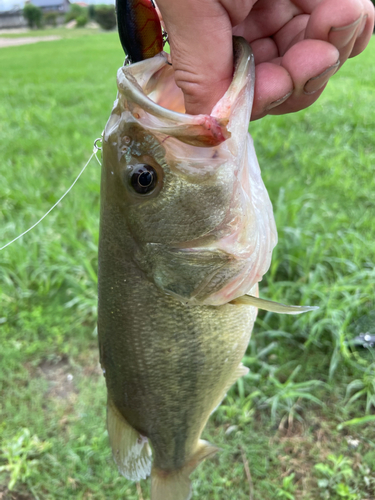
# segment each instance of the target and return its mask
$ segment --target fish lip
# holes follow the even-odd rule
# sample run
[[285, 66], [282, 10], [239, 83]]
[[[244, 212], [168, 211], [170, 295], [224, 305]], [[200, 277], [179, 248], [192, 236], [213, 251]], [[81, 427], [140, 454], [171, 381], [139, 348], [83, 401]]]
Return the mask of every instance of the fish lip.
[[[229, 114], [227, 110], [230, 106], [223, 110], [222, 101], [228, 99], [228, 94], [233, 95], [238, 95], [238, 75], [246, 74], [247, 72], [244, 66], [250, 65], [251, 69], [251, 78], [255, 80], [255, 69], [251, 62], [254, 57], [253, 53], [248, 43], [241, 37], [233, 37], [234, 57], [234, 71], [231, 83], [224, 95], [214, 107], [210, 115], [206, 114], [193, 115], [185, 113], [181, 113], [163, 107], [159, 105], [147, 96], [144, 91], [152, 76], [166, 65], [170, 66], [169, 60], [169, 54], [163, 51], [152, 58], [148, 59], [126, 66], [120, 67], [117, 73], [118, 83], [118, 90], [128, 92], [133, 101], [139, 105], [144, 109], [162, 118], [177, 120], [182, 123], [189, 123], [199, 117], [214, 117], [222, 123], [226, 125], [229, 119]], [[243, 56], [247, 52], [249, 57], [245, 58]], [[252, 102], [254, 95], [254, 89], [252, 89]], [[142, 76], [140, 80], [143, 85], [140, 85], [138, 79]], [[143, 76], [148, 74], [147, 79]], [[232, 97], [231, 101], [237, 100]]]
[[[234, 73], [232, 81], [227, 91], [213, 109], [210, 115], [205, 114], [193, 115], [177, 112], [161, 106], [147, 96], [147, 88], [152, 78], [161, 70], [167, 66], [171, 68], [168, 62], [168, 54], [162, 52], [152, 58], [127, 66], [122, 67], [117, 71], [118, 98], [123, 101], [123, 108], [130, 113], [130, 119], [141, 124], [145, 128], [176, 137], [189, 144], [207, 147], [218, 145], [232, 136], [229, 127], [231, 105], [236, 101], [239, 94], [246, 86], [246, 82], [249, 77], [249, 71], [245, 68], [250, 65], [250, 78], [256, 78], [252, 62], [254, 58], [250, 47], [246, 41], [239, 37], [233, 37], [234, 51]], [[149, 124], [150, 120], [144, 119], [147, 114], [164, 122], [162, 126], [157, 124]], [[253, 99], [253, 90], [250, 98]]]

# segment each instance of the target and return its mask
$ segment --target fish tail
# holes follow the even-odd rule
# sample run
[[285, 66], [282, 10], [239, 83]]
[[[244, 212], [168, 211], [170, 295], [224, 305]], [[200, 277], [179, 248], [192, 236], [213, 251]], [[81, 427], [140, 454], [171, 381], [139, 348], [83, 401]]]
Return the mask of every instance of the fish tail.
[[198, 446], [196, 451], [190, 460], [186, 464], [184, 467], [176, 471], [168, 471], [162, 470], [154, 466], [151, 473], [151, 500], [189, 500], [192, 495], [191, 482], [189, 478], [190, 475], [200, 462], [213, 455], [218, 451], [217, 447], [203, 440], [199, 440]]
[[183, 469], [177, 472], [166, 472], [153, 468], [151, 474], [151, 500], [190, 500], [192, 493], [191, 486], [191, 482], [189, 478], [189, 472]]

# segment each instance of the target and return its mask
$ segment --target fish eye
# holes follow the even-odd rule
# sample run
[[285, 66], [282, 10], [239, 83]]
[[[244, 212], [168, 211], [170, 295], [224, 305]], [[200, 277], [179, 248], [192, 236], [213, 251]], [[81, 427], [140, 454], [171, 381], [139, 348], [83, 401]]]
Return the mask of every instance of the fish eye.
[[133, 189], [139, 194], [146, 194], [151, 193], [155, 189], [157, 182], [157, 173], [155, 169], [151, 166], [147, 164], [137, 164], [134, 165], [130, 174], [130, 184]]

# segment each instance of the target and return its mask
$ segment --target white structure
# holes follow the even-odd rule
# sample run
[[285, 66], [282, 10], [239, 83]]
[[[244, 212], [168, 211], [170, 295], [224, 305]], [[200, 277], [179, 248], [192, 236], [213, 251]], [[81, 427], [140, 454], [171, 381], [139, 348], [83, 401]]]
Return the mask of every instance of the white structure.
[[23, 28], [27, 26], [27, 22], [24, 18], [22, 13], [22, 9], [17, 8], [12, 10], [4, 11], [0, 12], [0, 30], [2, 29], [19, 28]]
[[70, 7], [70, 1], [68, 0], [30, 0], [30, 4], [31, 3], [36, 6], [41, 8], [43, 12], [53, 11], [57, 12], [64, 13], [68, 11]]

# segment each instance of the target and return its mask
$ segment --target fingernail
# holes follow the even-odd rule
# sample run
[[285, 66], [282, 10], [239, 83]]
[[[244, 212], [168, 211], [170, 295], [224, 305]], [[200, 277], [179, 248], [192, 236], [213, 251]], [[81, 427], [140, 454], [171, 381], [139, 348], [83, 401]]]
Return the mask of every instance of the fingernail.
[[359, 37], [363, 32], [365, 28], [365, 26], [367, 22], [368, 14], [366, 14], [363, 18], [361, 25], [358, 30], [357, 37]]
[[284, 102], [292, 95], [293, 91], [293, 90], [291, 91], [279, 99], [272, 102], [265, 108], [265, 111], [268, 111], [276, 107]]
[[331, 28], [329, 34], [328, 41], [332, 44], [337, 48], [340, 49], [347, 45], [350, 41], [354, 35], [362, 18], [361, 15], [356, 21], [349, 25], [342, 27], [337, 27], [339, 28], [333, 27]]
[[304, 94], [310, 95], [316, 92], [320, 89], [327, 83], [329, 79], [337, 70], [340, 64], [340, 61], [337, 61], [334, 65], [328, 68], [323, 72], [319, 75], [308, 80], [304, 87]]

